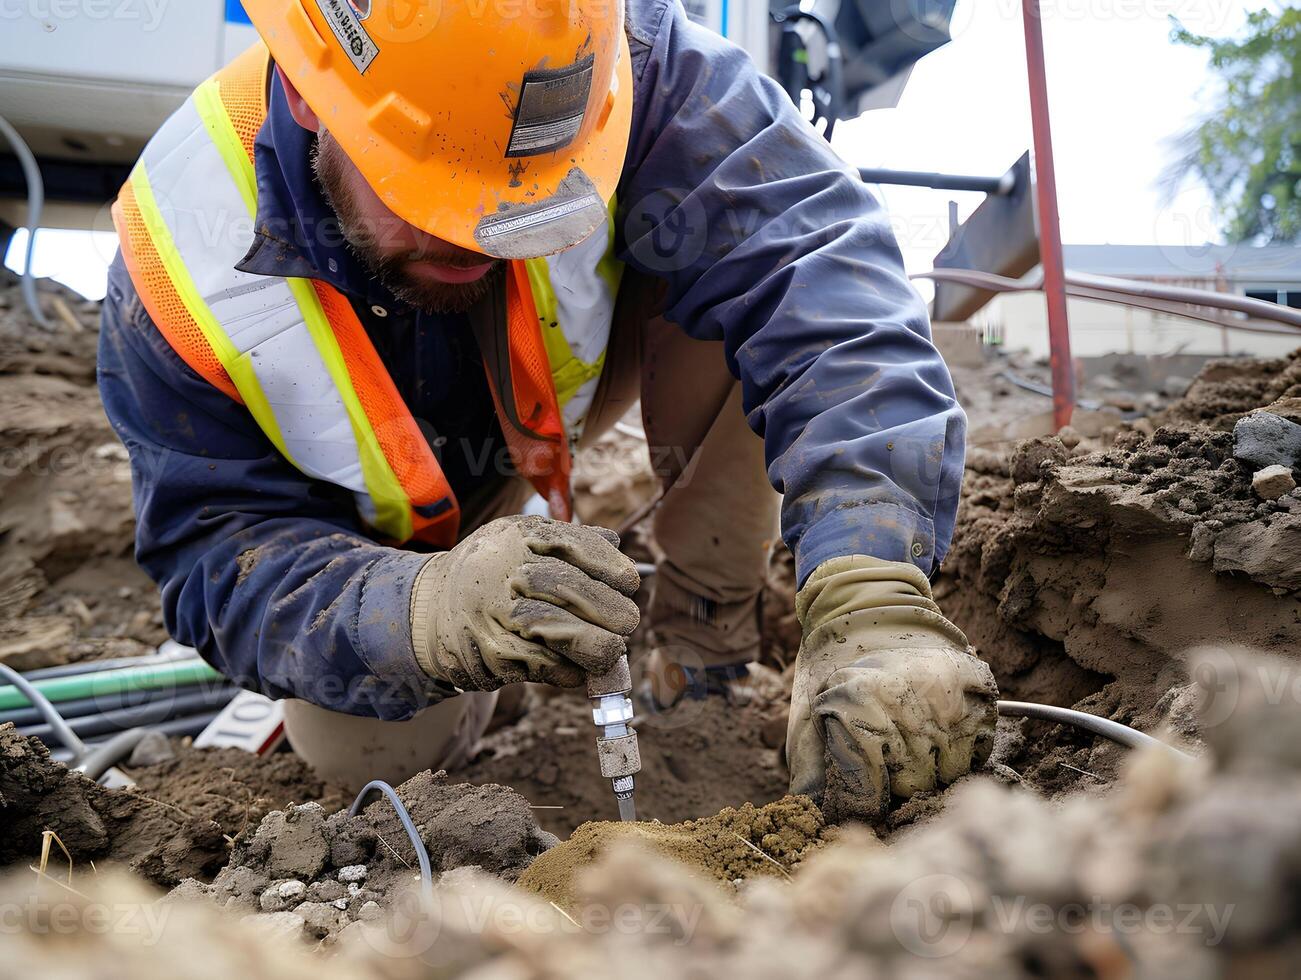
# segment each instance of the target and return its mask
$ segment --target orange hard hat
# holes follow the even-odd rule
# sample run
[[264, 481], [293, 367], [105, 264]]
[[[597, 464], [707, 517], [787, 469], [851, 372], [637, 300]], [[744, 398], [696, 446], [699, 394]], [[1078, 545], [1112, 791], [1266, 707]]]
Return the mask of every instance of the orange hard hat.
[[246, 10], [278, 65], [388, 208], [402, 219], [443, 240], [499, 258], [533, 258], [561, 251], [588, 237], [607, 218], [606, 204], [613, 196], [627, 149], [633, 96], [622, 0], [243, 0]]

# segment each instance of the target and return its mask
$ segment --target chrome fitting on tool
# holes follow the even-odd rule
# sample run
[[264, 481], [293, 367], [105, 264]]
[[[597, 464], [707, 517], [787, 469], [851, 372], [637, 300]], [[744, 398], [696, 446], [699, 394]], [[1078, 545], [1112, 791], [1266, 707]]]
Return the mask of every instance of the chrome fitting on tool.
[[602, 776], [611, 779], [621, 819], [627, 821], [635, 820], [634, 789], [633, 776], [640, 771], [641, 765], [636, 732], [629, 725], [633, 717], [633, 706], [629, 696], [632, 686], [629, 664], [624, 655], [608, 673], [590, 677], [587, 688], [592, 704], [593, 721], [599, 730], [597, 741], [598, 758]]

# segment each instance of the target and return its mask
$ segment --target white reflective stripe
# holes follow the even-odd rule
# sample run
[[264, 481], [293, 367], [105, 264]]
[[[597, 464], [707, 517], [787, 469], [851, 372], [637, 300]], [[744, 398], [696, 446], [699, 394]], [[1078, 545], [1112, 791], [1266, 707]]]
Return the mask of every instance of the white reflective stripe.
[[283, 332], [260, 343], [251, 353], [258, 377], [280, 423], [285, 444], [291, 456], [303, 466], [311, 468], [311, 474], [360, 493], [366, 490], [351, 422], [340, 406], [337, 390], [331, 377], [323, 370], [298, 371], [293, 366], [309, 361], [316, 351], [306, 328]]
[[[616, 298], [598, 268], [610, 247], [608, 223], [602, 223], [587, 239], [563, 252], [547, 257], [548, 278], [556, 301], [558, 322], [573, 355], [585, 364], [596, 364], [608, 346]], [[599, 382], [599, 376], [584, 382], [563, 407], [562, 412], [570, 441], [576, 443], [581, 434]]]
[[598, 266], [605, 256], [609, 246], [608, 223], [602, 223], [588, 238], [569, 249], [546, 258], [550, 283], [556, 299], [559, 324], [573, 354], [584, 363], [591, 364], [596, 362], [608, 345], [615, 299], [606, 280], [599, 273]]
[[[246, 254], [253, 235], [253, 222], [245, 201], [191, 101], [187, 101], [150, 143], [142, 158], [152, 186], [166, 189], [158, 204], [178, 251], [199, 292], [235, 348], [247, 356], [270, 404], [290, 455], [306, 474], [353, 490], [364, 510], [373, 512], [362, 473], [359, 452], [349, 415], [304, 321], [304, 317], [285, 279], [247, 274], [233, 268]], [[202, 208], [174, 206], [172, 202], [202, 202]]]
[[600, 379], [599, 375], [582, 384], [562, 410], [567, 431], [572, 441], [576, 442], [581, 435], [587, 420], [586, 416], [592, 404]]

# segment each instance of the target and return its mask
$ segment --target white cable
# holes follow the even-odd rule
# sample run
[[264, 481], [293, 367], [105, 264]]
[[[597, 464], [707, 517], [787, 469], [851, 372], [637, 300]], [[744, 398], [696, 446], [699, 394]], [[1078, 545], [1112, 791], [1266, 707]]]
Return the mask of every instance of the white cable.
[[21, 166], [27, 186], [27, 220], [28, 234], [22, 276], [22, 293], [26, 304], [32, 316], [40, 326], [48, 329], [52, 326], [39, 305], [35, 280], [32, 275], [32, 267], [34, 247], [44, 203], [44, 187], [37, 161], [26, 143], [15, 129], [4, 117], [0, 115], [0, 132], [9, 143]]

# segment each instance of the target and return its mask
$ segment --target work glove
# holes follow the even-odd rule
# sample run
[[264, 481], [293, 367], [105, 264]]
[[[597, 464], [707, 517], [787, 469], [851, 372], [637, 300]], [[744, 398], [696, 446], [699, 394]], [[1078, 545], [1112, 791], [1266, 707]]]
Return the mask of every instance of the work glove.
[[605, 674], [626, 650], [626, 638], [637, 626], [640, 611], [631, 598], [640, 583], [634, 563], [618, 551], [618, 537], [613, 531], [558, 522], [535, 516], [510, 516], [485, 524], [449, 551], [432, 556], [421, 569], [413, 588], [411, 610], [414, 653], [419, 664], [431, 677], [462, 690], [490, 691], [512, 683], [527, 681], [569, 687], [582, 685], [589, 674]]
[[997, 687], [989, 667], [970, 652], [965, 635], [944, 617], [933, 600], [926, 577], [914, 565], [853, 555], [828, 561], [816, 568], [795, 600], [804, 635], [795, 668], [787, 747], [792, 793], [807, 794], [820, 801], [828, 820], [879, 821], [888, 811], [892, 800], [946, 785], [989, 758], [997, 717]]

